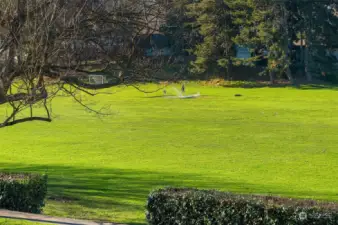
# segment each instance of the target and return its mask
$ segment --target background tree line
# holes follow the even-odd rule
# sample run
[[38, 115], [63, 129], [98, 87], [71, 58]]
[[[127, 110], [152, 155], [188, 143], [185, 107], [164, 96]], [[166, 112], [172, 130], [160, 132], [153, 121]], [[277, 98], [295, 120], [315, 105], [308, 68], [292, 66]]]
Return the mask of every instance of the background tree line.
[[[231, 78], [233, 69], [237, 66], [256, 66], [258, 61], [266, 60], [266, 65], [263, 73], [270, 76], [270, 81], [274, 82], [276, 78], [285, 77], [293, 83], [296, 77], [311, 81], [315, 78], [323, 78], [336, 82], [337, 76], [337, 59], [333, 53], [338, 47], [337, 39], [338, 23], [337, 5], [334, 1], [298, 0], [190, 0], [182, 1], [174, 0], [172, 4], [172, 8], [167, 17], [167, 23], [163, 29], [166, 34], [172, 37], [174, 42], [178, 42], [177, 46], [181, 46], [184, 51], [194, 56], [194, 60], [190, 64], [190, 71], [195, 74], [216, 73], [222, 75], [227, 79]], [[236, 45], [248, 48], [252, 53], [251, 57], [244, 59], [236, 58]], [[298, 51], [297, 61], [294, 51], [296, 47]]]

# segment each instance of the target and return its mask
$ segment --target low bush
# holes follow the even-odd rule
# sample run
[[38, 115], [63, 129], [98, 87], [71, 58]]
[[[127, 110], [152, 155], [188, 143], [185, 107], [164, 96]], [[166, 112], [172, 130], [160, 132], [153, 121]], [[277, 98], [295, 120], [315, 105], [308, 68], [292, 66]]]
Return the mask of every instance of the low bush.
[[9, 210], [25, 212], [34, 213], [40, 213], [44, 206], [44, 202], [47, 192], [47, 175], [27, 174], [20, 174], [0, 173], [0, 209], [5, 209]]
[[149, 224], [154, 225], [222, 225], [226, 224], [247, 225], [330, 225], [334, 225], [338, 224], [338, 205], [334, 203], [328, 203], [305, 200], [295, 200], [275, 197], [261, 196], [238, 195], [214, 191], [207, 191], [191, 189], [176, 189], [170, 188], [156, 191], [150, 194], [147, 207], [147, 219]]

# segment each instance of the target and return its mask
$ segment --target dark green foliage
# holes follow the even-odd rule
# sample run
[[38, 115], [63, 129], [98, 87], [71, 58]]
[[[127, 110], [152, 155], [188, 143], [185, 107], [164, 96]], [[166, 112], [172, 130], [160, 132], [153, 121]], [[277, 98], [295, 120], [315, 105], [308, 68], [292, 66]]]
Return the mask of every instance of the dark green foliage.
[[226, 0], [222, 1], [216, 0], [203, 0], [199, 1], [196, 1], [188, 6], [189, 14], [194, 20], [194, 25], [198, 30], [199, 34], [203, 37], [201, 43], [197, 44], [193, 50], [194, 55], [196, 56], [196, 60], [192, 64], [191, 70], [193, 73], [200, 74], [208, 72], [219, 72], [226, 69], [225, 75], [229, 78], [231, 71], [233, 57], [235, 56], [235, 46], [232, 39], [235, 37], [238, 31], [238, 27], [234, 22], [235, 18], [231, 15], [234, 9], [231, 5], [235, 5], [234, 0]]
[[[313, 78], [334, 81], [338, 80], [338, 60], [333, 54], [338, 47], [338, 6], [329, 1], [291, 0], [280, 1], [262, 0], [173, 0], [172, 8], [166, 19], [167, 23], [163, 30], [166, 35], [171, 37], [172, 43], [175, 47], [174, 52], [179, 55], [183, 53], [190, 53], [194, 56], [190, 65], [190, 72], [196, 75], [217, 74], [230, 79], [235, 66], [254, 66], [263, 61], [265, 68], [263, 74], [269, 75], [272, 84], [276, 78], [286, 77], [292, 82], [299, 78], [305, 78], [311, 82]], [[237, 59], [236, 50], [238, 46], [247, 48], [251, 50], [251, 57], [244, 59]]]
[[171, 188], [153, 192], [149, 197], [147, 208], [147, 217], [149, 224], [154, 225], [220, 225], [226, 224], [247, 225], [302, 225], [309, 224], [324, 225], [338, 224], [338, 216], [337, 205], [332, 203], [322, 203], [306, 200], [299, 201], [295, 200], [272, 197], [251, 196], [239, 195], [214, 191], [205, 191], [189, 189], [171, 189]]
[[34, 213], [40, 213], [44, 205], [44, 200], [46, 196], [47, 192], [47, 175], [17, 174], [8, 174], [0, 173], [0, 209], [5, 209], [9, 210], [25, 212]]
[[170, 8], [166, 16], [166, 24], [162, 24], [160, 31], [164, 33], [170, 39], [171, 49], [175, 55], [188, 55], [190, 50], [194, 48], [199, 41], [200, 36], [197, 29], [193, 27], [194, 18], [190, 18], [187, 14], [186, 6], [194, 1], [192, 0], [173, 0]]
[[327, 79], [333, 81], [337, 80], [338, 76], [337, 58], [332, 55], [332, 51], [338, 47], [338, 32], [337, 28], [338, 24], [338, 19], [336, 11], [332, 5], [314, 2], [310, 4], [303, 4], [299, 11], [302, 13], [304, 22], [304, 31], [308, 48], [308, 57], [306, 57], [308, 62], [307, 70], [313, 77], [318, 78]]

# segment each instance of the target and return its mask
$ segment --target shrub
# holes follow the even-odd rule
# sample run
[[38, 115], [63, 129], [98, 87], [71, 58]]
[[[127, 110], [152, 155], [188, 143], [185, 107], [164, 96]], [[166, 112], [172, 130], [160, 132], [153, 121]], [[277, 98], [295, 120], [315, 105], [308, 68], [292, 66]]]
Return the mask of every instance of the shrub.
[[47, 175], [25, 174], [18, 174], [0, 173], [0, 208], [9, 210], [25, 212], [34, 213], [40, 213], [44, 205], [44, 200], [46, 196], [47, 192]]
[[239, 195], [214, 191], [207, 191], [191, 189], [176, 189], [170, 188], [157, 191], [150, 194], [147, 207], [147, 219], [150, 225], [221, 225], [225, 224], [248, 225], [316, 225], [329, 225], [338, 224], [338, 215], [337, 204], [331, 203], [318, 202], [307, 200], [296, 200], [274, 197]]

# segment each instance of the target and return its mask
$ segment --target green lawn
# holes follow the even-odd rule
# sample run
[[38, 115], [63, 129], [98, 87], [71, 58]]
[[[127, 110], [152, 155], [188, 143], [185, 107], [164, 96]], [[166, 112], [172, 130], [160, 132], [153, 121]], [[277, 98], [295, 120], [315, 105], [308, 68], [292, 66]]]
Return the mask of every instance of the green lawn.
[[0, 219], [0, 225], [35, 225], [33, 224], [42, 225], [47, 225], [46, 223], [30, 222], [25, 221], [21, 220], [4, 219], [3, 219]]
[[[115, 88], [112, 95], [101, 95], [87, 100], [94, 106], [94, 99], [99, 100], [101, 105], [111, 105], [110, 116], [99, 118], [85, 111], [73, 101], [64, 97], [57, 98], [53, 104], [54, 122], [49, 124], [37, 122], [22, 124], [0, 130], [0, 169], [11, 171], [29, 171], [49, 174], [49, 196], [44, 214], [70, 217], [137, 224], [145, 223], [144, 209], [149, 191], [164, 186], [184, 186], [223, 190], [244, 193], [254, 193], [280, 195], [294, 197], [338, 200], [338, 93], [335, 89], [307, 88], [300, 89], [286, 88], [265, 88], [247, 89], [197, 86], [197, 84], [187, 84], [188, 93], [202, 92], [203, 97], [196, 99], [179, 99], [156, 97], [162, 96], [162, 92], [155, 94], [143, 94], [132, 88]], [[233, 94], [243, 94], [237, 98]], [[174, 93], [169, 87], [168, 92]]]

